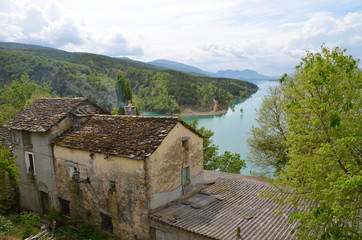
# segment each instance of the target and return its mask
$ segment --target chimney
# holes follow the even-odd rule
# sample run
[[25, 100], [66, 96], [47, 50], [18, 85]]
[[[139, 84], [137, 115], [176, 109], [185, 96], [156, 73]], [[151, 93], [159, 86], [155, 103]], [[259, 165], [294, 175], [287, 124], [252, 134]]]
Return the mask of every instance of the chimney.
[[134, 106], [132, 106], [131, 101], [130, 99], [128, 102], [128, 105], [124, 107], [125, 113], [125, 115], [136, 116], [136, 107]]

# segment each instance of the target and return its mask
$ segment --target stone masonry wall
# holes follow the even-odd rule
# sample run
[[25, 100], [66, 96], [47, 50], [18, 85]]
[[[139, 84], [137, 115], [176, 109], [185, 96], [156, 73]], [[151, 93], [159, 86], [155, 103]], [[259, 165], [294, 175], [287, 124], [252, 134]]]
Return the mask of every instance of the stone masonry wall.
[[[58, 191], [58, 196], [66, 200], [70, 201], [71, 215], [72, 218], [80, 218], [101, 229], [101, 219], [100, 214], [104, 214], [112, 218], [113, 232], [119, 239], [149, 239], [149, 230], [147, 216], [147, 202], [144, 175], [143, 161], [111, 156], [66, 148], [55, 145], [54, 147], [56, 180]], [[70, 173], [75, 166], [80, 173], [80, 181], [89, 178], [91, 184], [83, 183], [74, 183], [71, 178]], [[109, 191], [109, 181], [115, 181], [115, 192]]]

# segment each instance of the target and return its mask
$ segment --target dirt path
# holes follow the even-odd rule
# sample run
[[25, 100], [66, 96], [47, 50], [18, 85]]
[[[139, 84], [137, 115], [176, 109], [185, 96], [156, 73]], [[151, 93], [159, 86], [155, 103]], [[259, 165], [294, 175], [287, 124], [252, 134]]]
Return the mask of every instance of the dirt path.
[[218, 115], [223, 114], [227, 112], [227, 110], [221, 110], [217, 111], [217, 102], [214, 98], [214, 104], [213, 109], [212, 111], [202, 112], [194, 111], [189, 108], [182, 109], [184, 110], [179, 114], [177, 115], [186, 116], [205, 116]]

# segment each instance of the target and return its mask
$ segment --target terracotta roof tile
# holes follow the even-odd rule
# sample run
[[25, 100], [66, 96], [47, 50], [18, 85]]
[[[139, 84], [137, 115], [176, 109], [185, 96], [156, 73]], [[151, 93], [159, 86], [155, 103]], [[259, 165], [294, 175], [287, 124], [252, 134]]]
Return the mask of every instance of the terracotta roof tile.
[[294, 209], [288, 206], [282, 207], [284, 214], [278, 217], [275, 215], [274, 210], [278, 205], [270, 199], [259, 197], [259, 194], [265, 190], [271, 190], [273, 189], [259, 178], [227, 173], [219, 173], [205, 170], [204, 175], [208, 182], [213, 184], [206, 185], [204, 189], [199, 193], [187, 199], [176, 202], [151, 214], [150, 219], [160, 222], [188, 231], [214, 239], [220, 239], [225, 240], [236, 239], [236, 233], [237, 227], [240, 227], [241, 233], [241, 239], [248, 240], [261, 239], [265, 240], [284, 239], [297, 239], [296, 234], [291, 235], [290, 233], [297, 224], [289, 224], [286, 214]]
[[[55, 123], [57, 123], [71, 111], [76, 107], [82, 104], [88, 102], [89, 104], [93, 104], [85, 98], [40, 98], [32, 104], [19, 114], [7, 122], [5, 126], [11, 129], [17, 130], [21, 130], [33, 132], [45, 132], [51, 128]], [[100, 109], [99, 108], [99, 112], [105, 113], [106, 112]]]
[[106, 115], [94, 115], [81, 128], [70, 131], [55, 140], [55, 143], [61, 146], [78, 149], [110, 155], [122, 156], [137, 159], [143, 159], [153, 153], [175, 125], [180, 121], [177, 117], [146, 117], [128, 116]]

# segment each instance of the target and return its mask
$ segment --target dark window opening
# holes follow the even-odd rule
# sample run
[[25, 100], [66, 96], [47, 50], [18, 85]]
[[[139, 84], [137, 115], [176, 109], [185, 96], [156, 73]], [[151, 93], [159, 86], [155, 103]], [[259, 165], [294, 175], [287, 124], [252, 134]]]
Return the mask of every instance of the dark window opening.
[[33, 155], [31, 154], [28, 155], [29, 159], [29, 163], [30, 167], [29, 165], [29, 170], [35, 171], [34, 170], [34, 164]]
[[182, 141], [182, 145], [184, 149], [184, 151], [189, 151], [189, 141], [190, 140], [186, 139]]
[[26, 154], [25, 152], [25, 156], [26, 162], [27, 172], [32, 174], [35, 175], [35, 168], [34, 157], [33, 153], [27, 152]]
[[41, 202], [43, 214], [48, 213], [50, 208], [49, 199], [48, 193], [46, 193], [42, 191], [40, 191], [41, 198]]
[[60, 198], [59, 199], [60, 206], [60, 210], [62, 214], [62, 215], [69, 216], [70, 216], [70, 201]]
[[107, 231], [111, 233], [113, 233], [113, 229], [112, 218], [109, 216], [102, 213], [100, 213], [101, 218], [102, 220], [101, 229]]

